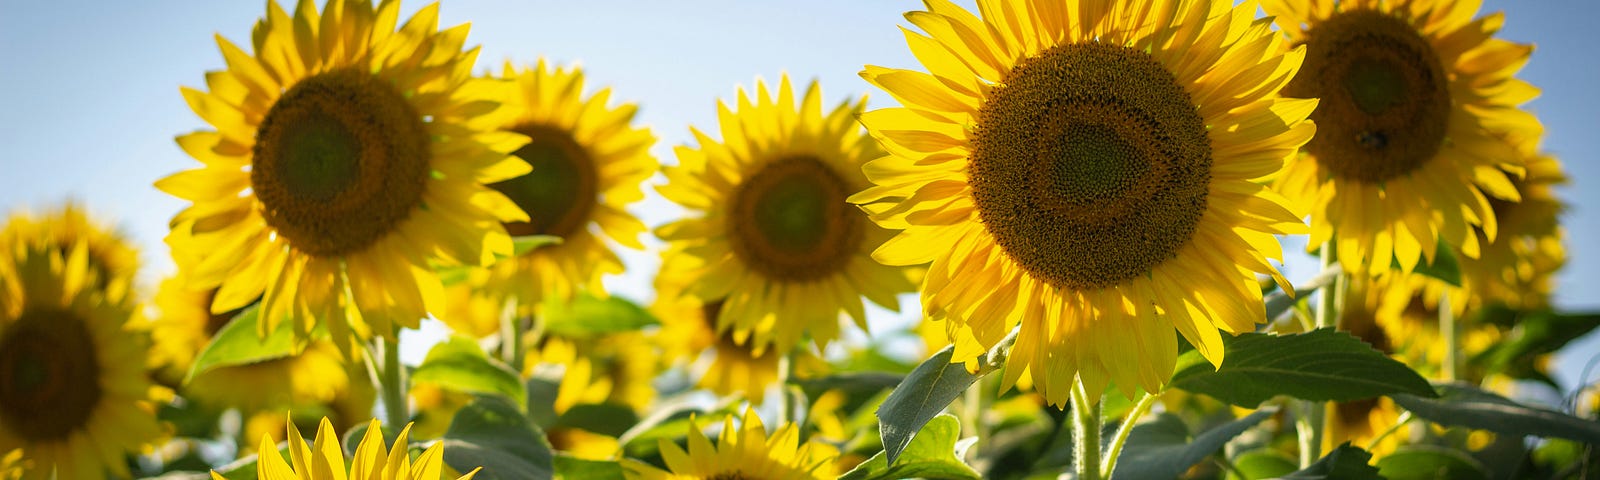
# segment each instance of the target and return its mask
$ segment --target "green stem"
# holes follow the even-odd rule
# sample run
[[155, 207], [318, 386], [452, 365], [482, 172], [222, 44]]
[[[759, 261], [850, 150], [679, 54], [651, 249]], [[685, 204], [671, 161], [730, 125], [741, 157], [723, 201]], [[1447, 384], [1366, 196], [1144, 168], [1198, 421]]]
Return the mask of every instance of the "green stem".
[[967, 458], [977, 458], [977, 453], [982, 446], [986, 436], [982, 425], [983, 393], [986, 389], [981, 377], [978, 382], [967, 389], [963, 394], [963, 407], [961, 413], [961, 422], [964, 428], [968, 430], [968, 435], [977, 439], [969, 448]]
[[[1308, 467], [1320, 457], [1326, 418], [1327, 405], [1323, 402], [1306, 401], [1301, 403], [1296, 422], [1299, 445], [1299, 459], [1301, 468]], [[1346, 281], [1346, 276], [1342, 274], [1332, 282], [1319, 292], [1315, 312], [1315, 328], [1338, 328], [1338, 320], [1337, 303], [1340, 291]], [[1338, 260], [1333, 241], [1327, 241], [1320, 247], [1321, 266], [1324, 271], [1334, 267]]]
[[1106, 477], [1113, 475], [1118, 459], [1127, 439], [1138, 420], [1148, 412], [1156, 401], [1157, 396], [1146, 392], [1128, 414], [1116, 432], [1102, 461], [1101, 470]]
[[390, 428], [398, 429], [409, 423], [408, 401], [406, 397], [406, 379], [404, 368], [399, 359], [398, 337], [392, 340], [388, 339], [383, 340], [381, 347], [383, 351], [384, 359], [381, 382], [383, 398], [387, 420]]
[[1100, 447], [1101, 407], [1098, 401], [1091, 402], [1080, 379], [1075, 382], [1071, 397], [1071, 401], [1074, 418], [1075, 460], [1075, 470], [1078, 480], [1101, 480], [1100, 460], [1101, 454]]
[[504, 301], [500, 317], [500, 333], [501, 343], [500, 348], [501, 360], [505, 362], [520, 373], [521, 369], [519, 358], [520, 354], [520, 320], [516, 314], [516, 299], [509, 297]]
[[779, 391], [778, 402], [779, 425], [796, 420], [789, 391], [789, 381], [791, 377], [793, 365], [792, 349], [779, 356], [778, 363], [778, 381]]
[[1442, 367], [1443, 380], [1449, 382], [1459, 380], [1460, 353], [1461, 349], [1459, 326], [1451, 307], [1448, 291], [1442, 293], [1438, 306], [1439, 312], [1440, 335], [1447, 342]]

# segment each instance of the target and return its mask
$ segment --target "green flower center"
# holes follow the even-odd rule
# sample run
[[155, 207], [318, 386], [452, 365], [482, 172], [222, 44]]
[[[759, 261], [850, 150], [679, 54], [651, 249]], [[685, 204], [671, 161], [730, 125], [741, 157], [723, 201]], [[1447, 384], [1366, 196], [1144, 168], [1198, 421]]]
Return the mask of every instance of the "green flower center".
[[1058, 288], [1095, 289], [1112, 286], [1144, 274], [1177, 255], [1177, 250], [1188, 242], [1205, 210], [1211, 167], [1210, 144], [1204, 121], [1175, 77], [1145, 52], [1117, 45], [1087, 43], [1061, 45], [1024, 60], [1011, 70], [980, 109], [973, 136], [968, 170], [974, 201], [984, 226], [1006, 253], [1034, 276]]
[[1307, 35], [1307, 55], [1302, 70], [1284, 90], [1285, 96], [1322, 99], [1310, 118], [1318, 125], [1317, 135], [1305, 146], [1321, 166], [1339, 177], [1376, 184], [1408, 174], [1435, 157], [1447, 134], [1451, 104], [1447, 76], [1439, 58], [1427, 39], [1402, 19], [1371, 10], [1357, 10], [1340, 13], [1315, 25]]
[[82, 318], [73, 312], [46, 309], [27, 310], [0, 335], [0, 419], [5, 429], [33, 442], [61, 441], [87, 426], [91, 415], [102, 397], [98, 350]]
[[384, 80], [349, 68], [316, 75], [297, 82], [271, 107], [258, 130], [251, 173], [252, 189], [262, 204], [265, 220], [296, 249], [313, 256], [337, 257], [364, 249], [389, 234], [421, 204], [425, 183], [430, 175], [430, 137], [421, 118], [403, 96]]
[[796, 281], [812, 280], [842, 271], [862, 240], [863, 216], [850, 211], [852, 207], [845, 200], [851, 191], [844, 179], [816, 157], [800, 155], [780, 159], [766, 165], [743, 182], [733, 194], [729, 228], [733, 250], [750, 266], [772, 278]]
[[589, 153], [565, 130], [543, 125], [527, 125], [512, 129], [529, 136], [531, 141], [513, 154], [533, 167], [531, 173], [489, 185], [504, 194], [529, 215], [531, 221], [506, 223], [506, 230], [516, 236], [539, 235], [569, 236], [585, 225], [597, 201], [597, 174], [596, 167]]

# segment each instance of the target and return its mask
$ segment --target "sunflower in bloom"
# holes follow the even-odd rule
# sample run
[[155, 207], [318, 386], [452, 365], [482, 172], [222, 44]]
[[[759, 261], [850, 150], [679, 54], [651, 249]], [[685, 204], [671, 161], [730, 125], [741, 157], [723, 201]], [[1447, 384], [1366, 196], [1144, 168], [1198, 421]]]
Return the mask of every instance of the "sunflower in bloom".
[[747, 408], [736, 429], [733, 416], [727, 417], [715, 446], [701, 433], [700, 426], [693, 418], [690, 422], [687, 450], [666, 439], [660, 440], [660, 450], [669, 472], [635, 460], [622, 460], [627, 480], [709, 480], [732, 479], [792, 480], [833, 478], [837, 475], [832, 464], [838, 453], [832, 446], [818, 442], [800, 442], [800, 431], [794, 424], [785, 423], [769, 437], [759, 417]]
[[1038, 392], [1054, 405], [1065, 404], [1077, 378], [1095, 400], [1112, 380], [1132, 398], [1136, 388], [1157, 392], [1173, 371], [1177, 350], [1174, 326], [1214, 365], [1223, 361], [1219, 328], [1231, 333], [1251, 331], [1264, 316], [1256, 274], [1283, 278], [1264, 258], [1282, 256], [1274, 235], [1301, 232], [1305, 226], [1282, 198], [1261, 185], [1313, 135], [1315, 127], [1305, 120], [1317, 101], [1279, 98], [1278, 91], [1298, 70], [1304, 50], [1288, 48], [1250, 8], [1234, 8], [1231, 1], [1137, 2], [1039, 0], [979, 2], [981, 17], [943, 0], [928, 0], [928, 10], [906, 14], [926, 35], [906, 30], [909, 45], [928, 72], [868, 66], [861, 76], [898, 99], [903, 107], [866, 112], [860, 119], [891, 154], [864, 166], [873, 187], [850, 197], [881, 226], [902, 230], [872, 255], [891, 266], [932, 262], [921, 287], [925, 316], [946, 323], [956, 361], [971, 362], [1021, 324], [1003, 381], [1009, 387], [1028, 371]]
[[528, 165], [507, 155], [527, 141], [522, 135], [496, 129], [510, 109], [497, 108], [510, 84], [470, 75], [477, 49], [462, 51], [467, 25], [437, 31], [438, 4], [424, 7], [397, 29], [399, 3], [330, 0], [320, 16], [313, 3], [305, 0], [289, 15], [273, 1], [252, 35], [253, 56], [219, 36], [217, 40], [228, 68], [206, 74], [209, 90], [182, 89], [191, 109], [215, 128], [178, 137], [179, 146], [204, 165], [157, 181], [157, 188], [194, 203], [172, 219], [168, 242], [196, 290], [217, 288], [211, 311], [219, 314], [261, 301], [263, 335], [288, 318], [303, 339], [322, 322], [339, 348], [352, 353], [355, 341], [374, 334], [391, 337], [398, 326], [414, 328], [426, 314], [444, 314], [444, 292], [434, 264], [485, 265], [512, 252], [512, 243], [501, 223], [528, 219], [514, 203], [485, 185], [528, 172]]
[[674, 263], [686, 285], [684, 294], [710, 305], [719, 302], [716, 331], [733, 333], [735, 341], [758, 356], [775, 345], [780, 355], [796, 347], [806, 334], [823, 346], [838, 336], [841, 310], [865, 329], [864, 297], [885, 308], [898, 309], [896, 294], [913, 290], [906, 269], [881, 265], [870, 257], [871, 250], [889, 237], [889, 232], [871, 223], [845, 201], [849, 194], [869, 186], [860, 169], [863, 163], [882, 154], [875, 142], [861, 132], [856, 120], [866, 101], [844, 102], [829, 112], [822, 109], [820, 85], [813, 81], [798, 100], [786, 74], [774, 93], [758, 80], [753, 100], [740, 88], [736, 109], [718, 101], [721, 142], [693, 128], [699, 147], [677, 147], [678, 166], [663, 169], [669, 183], [658, 188], [662, 195], [690, 210], [691, 217], [661, 226], [656, 233], [669, 244], [666, 256], [693, 259]]
[[1560, 163], [1554, 157], [1539, 155], [1531, 159], [1522, 178], [1512, 180], [1522, 201], [1512, 202], [1491, 198], [1489, 203], [1499, 224], [1499, 237], [1492, 241], [1487, 239], [1482, 231], [1477, 232], [1482, 251], [1477, 258], [1458, 257], [1463, 281], [1471, 296], [1470, 303], [1476, 306], [1496, 302], [1527, 310], [1547, 307], [1553, 288], [1554, 275], [1566, 262], [1566, 253], [1563, 244], [1564, 232], [1559, 223], [1559, 216], [1566, 207], [1555, 195], [1553, 186], [1565, 184], [1567, 180]]
[[109, 296], [121, 297], [128, 294], [139, 266], [138, 253], [122, 232], [91, 219], [80, 205], [69, 202], [36, 216], [24, 210], [12, 214], [0, 236], [15, 242], [29, 242], [36, 248], [55, 248], [64, 252], [69, 251], [81, 241], [87, 246], [88, 267], [94, 274], [96, 288], [104, 288]]
[[[371, 421], [365, 435], [359, 443], [347, 469], [339, 437], [328, 420], [324, 419], [320, 424], [315, 438], [309, 447], [296, 428], [287, 428], [288, 440], [287, 445], [294, 463], [285, 461], [270, 436], [263, 436], [258, 449], [262, 454], [257, 464], [257, 478], [269, 480], [438, 480], [446, 468], [443, 459], [443, 443], [435, 443], [414, 460], [409, 456], [407, 439], [410, 425], [401, 431], [390, 450], [386, 450], [380, 424], [376, 419]], [[474, 469], [457, 480], [470, 479], [479, 469]], [[224, 480], [223, 476], [213, 471], [211, 477], [216, 480]]]
[[1404, 2], [1308, 0], [1265, 0], [1262, 5], [1295, 44], [1307, 47], [1305, 66], [1283, 93], [1292, 97], [1322, 99], [1311, 117], [1319, 131], [1279, 179], [1278, 188], [1312, 216], [1310, 246], [1333, 242], [1340, 264], [1352, 272], [1388, 270], [1393, 262], [1410, 273], [1423, 257], [1431, 264], [1441, 243], [1475, 259], [1483, 246], [1473, 227], [1479, 227], [1485, 241], [1494, 241], [1498, 228], [1488, 195], [1514, 203], [1520, 197], [1505, 172], [1517, 172], [1542, 130], [1535, 116], [1517, 107], [1536, 96], [1539, 90], [1512, 76], [1526, 61], [1532, 47], [1492, 38], [1504, 21], [1500, 13], [1474, 19], [1478, 2], [1449, 0]]
[[129, 477], [125, 455], [139, 452], [163, 433], [155, 417], [155, 403], [163, 391], [152, 384], [145, 371], [146, 347], [144, 339], [128, 328], [135, 308], [128, 298], [112, 294], [91, 264], [88, 239], [81, 239], [69, 248], [8, 239], [0, 240], [0, 452], [21, 448], [33, 464], [25, 478], [80, 478]]
[[534, 249], [492, 266], [490, 275], [478, 286], [493, 298], [513, 297], [519, 306], [536, 306], [546, 294], [567, 301], [579, 290], [602, 294], [601, 275], [621, 273], [624, 265], [606, 244], [608, 239], [634, 249], [644, 248], [638, 237], [646, 230], [644, 224], [626, 211], [626, 205], [643, 199], [641, 184], [657, 171], [657, 163], [647, 150], [656, 142], [648, 129], [631, 125], [639, 108], [634, 104], [607, 106], [612, 93], [609, 87], [584, 97], [584, 74], [578, 67], [554, 67], [542, 59], [531, 69], [505, 65], [502, 77], [516, 84], [515, 92], [507, 101], [519, 114], [500, 127], [528, 136], [531, 141], [513, 154], [532, 168], [530, 173], [489, 185], [508, 197], [531, 216], [529, 220], [505, 223], [505, 228], [512, 236], [541, 235], [560, 237], [561, 243]]

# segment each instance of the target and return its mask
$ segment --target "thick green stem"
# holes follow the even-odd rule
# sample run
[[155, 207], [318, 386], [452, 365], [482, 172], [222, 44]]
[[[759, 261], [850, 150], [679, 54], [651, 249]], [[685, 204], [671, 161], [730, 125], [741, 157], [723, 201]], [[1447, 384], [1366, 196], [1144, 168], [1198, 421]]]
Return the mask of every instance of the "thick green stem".
[[[1308, 467], [1320, 457], [1326, 418], [1327, 405], [1323, 402], [1301, 402], [1296, 422], [1300, 453], [1299, 457], [1301, 468]], [[1339, 328], [1337, 302], [1346, 279], [1345, 275], [1341, 274], [1333, 282], [1326, 286], [1319, 292], [1315, 312], [1315, 328]], [[1334, 267], [1337, 257], [1333, 241], [1323, 243], [1320, 250], [1321, 266], [1324, 271]]]
[[1079, 480], [1099, 480], [1103, 479], [1100, 467], [1101, 452], [1100, 447], [1101, 409], [1100, 402], [1089, 399], [1081, 379], [1076, 382], [1070, 399], [1074, 418], [1075, 471]]
[[1149, 411], [1157, 399], [1156, 395], [1145, 393], [1125, 418], [1115, 434], [1102, 461], [1101, 472], [1108, 477], [1113, 475], [1118, 459], [1127, 439], [1138, 420]]
[[984, 409], [984, 403], [983, 399], [984, 393], [987, 389], [981, 377], [978, 382], [967, 389], [964, 393], [961, 415], [961, 421], [963, 428], [967, 430], [966, 437], [972, 437], [977, 439], [969, 448], [967, 452], [968, 458], [977, 458], [977, 453], [986, 439], [986, 433], [982, 423], [982, 413]]
[[396, 429], [401, 428], [409, 422], [408, 401], [406, 397], [407, 388], [404, 368], [399, 359], [398, 337], [393, 340], [385, 339], [382, 343], [384, 362], [381, 374], [381, 384], [386, 417], [389, 427]]
[[500, 317], [500, 334], [501, 342], [500, 349], [501, 359], [514, 369], [520, 372], [521, 368], [520, 362], [521, 348], [520, 338], [521, 334], [521, 322], [516, 313], [516, 302], [513, 298], [509, 298], [504, 301]]
[[1460, 356], [1461, 352], [1460, 335], [1458, 322], [1452, 310], [1448, 291], [1442, 293], [1438, 306], [1439, 314], [1440, 335], [1446, 343], [1442, 369], [1443, 380], [1449, 382], [1459, 380], [1459, 368], [1461, 364]]

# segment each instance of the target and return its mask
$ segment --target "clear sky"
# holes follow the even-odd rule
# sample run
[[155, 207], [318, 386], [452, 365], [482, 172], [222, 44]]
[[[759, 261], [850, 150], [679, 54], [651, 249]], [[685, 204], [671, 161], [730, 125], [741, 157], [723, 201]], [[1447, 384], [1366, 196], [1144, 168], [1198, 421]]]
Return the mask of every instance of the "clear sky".
[[[146, 287], [173, 268], [162, 243], [167, 220], [185, 204], [151, 187], [158, 178], [199, 165], [175, 146], [173, 136], [208, 126], [188, 109], [177, 88], [181, 85], [203, 87], [203, 72], [225, 67], [212, 36], [216, 33], [248, 46], [250, 28], [264, 12], [262, 1], [57, 2], [0, 0], [0, 211], [57, 204], [68, 197], [81, 200], [97, 217], [113, 220], [143, 248]], [[891, 99], [856, 76], [864, 64], [920, 69], [897, 26], [910, 26], [900, 15], [922, 5], [913, 0], [703, 1], [561, 1], [461, 0], [442, 4], [441, 25], [472, 24], [468, 45], [481, 45], [479, 71], [510, 61], [529, 64], [541, 56], [586, 67], [590, 87], [613, 86], [613, 99], [640, 103], [639, 124], [648, 125], [661, 140], [652, 151], [665, 163], [675, 163], [670, 147], [689, 142], [688, 125], [715, 128], [715, 99], [732, 97], [735, 87], [788, 72], [798, 80], [819, 79], [828, 104], [868, 93], [870, 109], [893, 105]], [[1600, 67], [1591, 31], [1600, 3], [1592, 0], [1486, 0], [1484, 10], [1508, 13], [1502, 37], [1538, 46], [1520, 76], [1545, 90], [1529, 107], [1547, 126], [1545, 149], [1561, 158], [1574, 184], [1561, 191], [1571, 207], [1565, 218], [1571, 260], [1561, 278], [1556, 304], [1567, 309], [1600, 310], [1594, 285], [1600, 284], [1600, 247], [1586, 240], [1600, 235], [1600, 167], [1595, 112], [1600, 112]], [[650, 299], [649, 281], [658, 265], [653, 254], [626, 255], [631, 272], [607, 282], [615, 292], [637, 299]], [[1584, 363], [1600, 352], [1600, 336], [1592, 335], [1561, 353], [1557, 377], [1571, 389]], [[634, 209], [649, 225], [660, 225], [679, 212], [654, 194]], [[1290, 279], [1310, 278], [1317, 266], [1303, 259], [1290, 259]], [[908, 320], [879, 311], [874, 325]], [[406, 15], [425, 4], [410, 0], [403, 5]]]

